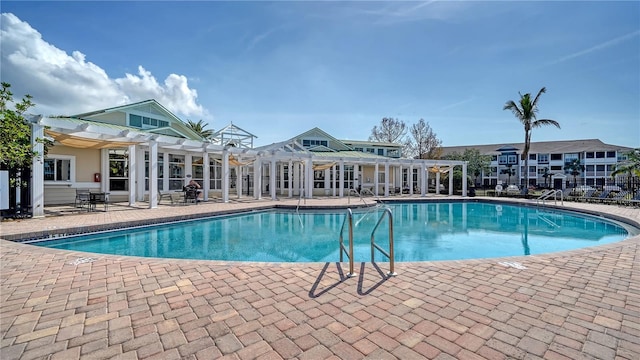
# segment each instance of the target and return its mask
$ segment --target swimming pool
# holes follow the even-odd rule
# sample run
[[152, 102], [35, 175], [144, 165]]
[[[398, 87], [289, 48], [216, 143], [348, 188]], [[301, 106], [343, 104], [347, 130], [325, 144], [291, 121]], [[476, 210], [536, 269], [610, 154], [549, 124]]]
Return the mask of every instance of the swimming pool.
[[[592, 216], [543, 208], [479, 202], [423, 202], [386, 205], [392, 212], [394, 224], [395, 260], [400, 262], [485, 258], [537, 254], [574, 249], [619, 241], [638, 233], [637, 229], [615, 222]], [[339, 232], [345, 218], [346, 210], [334, 210], [328, 211], [305, 211], [267, 210], [128, 229], [36, 242], [31, 244], [52, 248], [118, 255], [170, 258], [270, 262], [316, 262], [339, 261]], [[370, 261], [370, 242], [371, 232], [382, 212], [382, 208], [354, 210], [354, 261]], [[384, 248], [388, 247], [388, 221], [383, 220], [376, 234], [376, 242]], [[345, 230], [345, 243], [349, 236]]]

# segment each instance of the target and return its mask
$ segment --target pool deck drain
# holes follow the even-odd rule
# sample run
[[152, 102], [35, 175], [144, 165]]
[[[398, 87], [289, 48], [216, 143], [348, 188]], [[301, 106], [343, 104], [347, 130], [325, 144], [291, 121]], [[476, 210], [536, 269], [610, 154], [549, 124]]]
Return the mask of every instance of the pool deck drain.
[[[396, 263], [397, 277], [381, 278], [379, 269], [369, 263], [357, 263], [357, 277], [346, 278], [347, 264], [327, 263], [301, 264], [224, 262], [110, 256], [49, 249], [0, 240], [0, 331], [2, 335], [0, 358], [5, 359], [343, 359], [444, 359], [448, 358], [529, 359], [640, 359], [640, 235], [617, 243], [552, 254], [478, 260]], [[126, 208], [116, 211], [65, 215], [0, 223], [0, 237], [42, 233], [56, 229], [81, 228], [211, 212], [253, 208], [298, 201], [294, 200], [198, 204], [190, 206], [162, 206], [156, 209]], [[565, 203], [567, 208], [577, 208], [627, 218], [640, 224], [640, 208], [610, 205]], [[309, 199], [307, 205], [347, 205], [347, 200]]]

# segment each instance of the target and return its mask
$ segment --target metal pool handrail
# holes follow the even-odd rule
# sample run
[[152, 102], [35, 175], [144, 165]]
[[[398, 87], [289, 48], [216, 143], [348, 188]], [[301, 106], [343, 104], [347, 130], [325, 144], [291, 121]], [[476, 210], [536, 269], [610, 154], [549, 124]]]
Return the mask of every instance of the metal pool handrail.
[[[352, 209], [348, 208], [341, 228], [339, 237], [340, 255], [340, 262], [343, 262], [343, 254], [346, 254], [349, 259], [349, 272], [346, 277], [352, 277], [356, 275], [354, 271], [353, 245], [353, 216]], [[345, 226], [348, 221], [349, 239], [349, 249], [347, 250], [344, 244], [343, 238], [343, 234]]]
[[[393, 216], [391, 211], [389, 208], [385, 208], [383, 212], [371, 233], [371, 262], [374, 263], [374, 257], [375, 249], [377, 249], [383, 254], [389, 258], [390, 265], [390, 269], [387, 275], [392, 276], [398, 275], [394, 271], [394, 249], [393, 226]], [[385, 214], [388, 215], [389, 223], [389, 251], [388, 253], [375, 243], [374, 236], [375, 238], [375, 233], [385, 216]]]

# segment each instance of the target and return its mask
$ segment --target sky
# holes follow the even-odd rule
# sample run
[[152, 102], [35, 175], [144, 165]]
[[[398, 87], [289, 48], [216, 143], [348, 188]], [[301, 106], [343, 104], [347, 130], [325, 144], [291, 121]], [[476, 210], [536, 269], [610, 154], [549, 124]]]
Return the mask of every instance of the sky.
[[538, 119], [554, 119], [562, 128], [542, 127], [532, 131], [532, 141], [598, 139], [613, 145], [640, 147], [640, 1], [428, 1], [424, 2], [344, 1], [137, 1], [1, 1], [0, 78], [10, 84], [16, 101], [30, 93], [36, 106], [30, 112], [46, 115], [71, 115], [151, 99], [155, 99], [184, 121], [202, 121], [215, 131], [231, 123], [257, 136], [255, 146], [282, 142], [317, 126], [338, 139], [366, 140], [384, 116], [398, 119], [410, 126], [424, 118], [445, 146], [515, 143], [524, 142], [523, 125], [503, 106], [526, 92], [535, 96], [543, 86], [548, 91], [540, 97]]

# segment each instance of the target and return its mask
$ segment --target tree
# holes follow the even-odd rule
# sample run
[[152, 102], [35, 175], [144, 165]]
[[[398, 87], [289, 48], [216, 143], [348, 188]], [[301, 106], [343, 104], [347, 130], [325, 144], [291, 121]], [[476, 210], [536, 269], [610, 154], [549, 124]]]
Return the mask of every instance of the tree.
[[[38, 155], [34, 150], [31, 143], [31, 129], [29, 124], [23, 115], [30, 107], [34, 106], [31, 95], [25, 95], [21, 102], [15, 104], [15, 110], [9, 109], [7, 105], [13, 102], [13, 95], [10, 89], [10, 83], [2, 82], [0, 93], [0, 109], [1, 113], [0, 138], [0, 163], [3, 168], [29, 168], [34, 157]], [[37, 140], [41, 142], [45, 142], [42, 138]]]
[[552, 125], [560, 129], [560, 125], [557, 121], [549, 119], [537, 119], [538, 105], [538, 101], [542, 93], [546, 93], [546, 88], [542, 87], [532, 102], [530, 92], [523, 95], [519, 92], [520, 98], [519, 103], [517, 103], [512, 100], [507, 101], [502, 110], [511, 110], [523, 125], [525, 133], [525, 141], [521, 159], [524, 160], [525, 176], [525, 184], [524, 193], [528, 193], [529, 180], [529, 173], [528, 162], [532, 129], [543, 126]]
[[570, 173], [574, 178], [574, 189], [577, 185], [577, 176], [581, 174], [584, 170], [585, 168], [583, 164], [582, 166], [580, 159], [574, 158], [576, 159], [573, 159], [568, 163], [564, 166], [564, 170], [566, 170], [570, 172]]
[[441, 146], [442, 142], [437, 136], [430, 126], [429, 123], [424, 121], [424, 119], [420, 119], [417, 124], [413, 124], [410, 128], [410, 132], [411, 138], [407, 140], [405, 148], [406, 149], [405, 156], [408, 157], [420, 159], [435, 159], [439, 158], [442, 152]]
[[628, 158], [626, 160], [618, 164], [614, 165], [614, 170], [610, 175], [615, 178], [617, 176], [622, 174], [626, 174], [630, 177], [635, 176], [640, 176], [640, 147], [623, 154]]
[[490, 170], [491, 156], [489, 155], [482, 155], [478, 149], [468, 148], [461, 154], [454, 152], [443, 157], [444, 159], [453, 160], [459, 160], [468, 162], [467, 169], [468, 173], [473, 175], [475, 178], [475, 183], [478, 184], [478, 178], [483, 172], [487, 172]]
[[514, 176], [516, 172], [516, 170], [511, 167], [513, 166], [512, 164], [508, 164], [505, 168], [500, 171], [501, 174], [505, 174], [508, 175], [508, 184], [506, 185], [510, 185], [511, 184], [510, 181], [511, 176]]
[[214, 131], [213, 129], [204, 129], [209, 125], [208, 123], [204, 123], [202, 119], [197, 122], [197, 123], [190, 120], [187, 120], [187, 121], [186, 125], [192, 130], [198, 134], [204, 139], [208, 139], [213, 135]]
[[372, 129], [371, 134], [369, 138], [370, 141], [374, 141], [392, 143], [404, 143], [404, 138], [407, 132], [406, 124], [402, 120], [384, 117], [381, 121], [380, 126], [376, 126]]
[[548, 181], [548, 178], [552, 176], [550, 172], [548, 167], [546, 167], [543, 169], [543, 173], [542, 176], [545, 180], [545, 189], [548, 185], [547, 186]]

